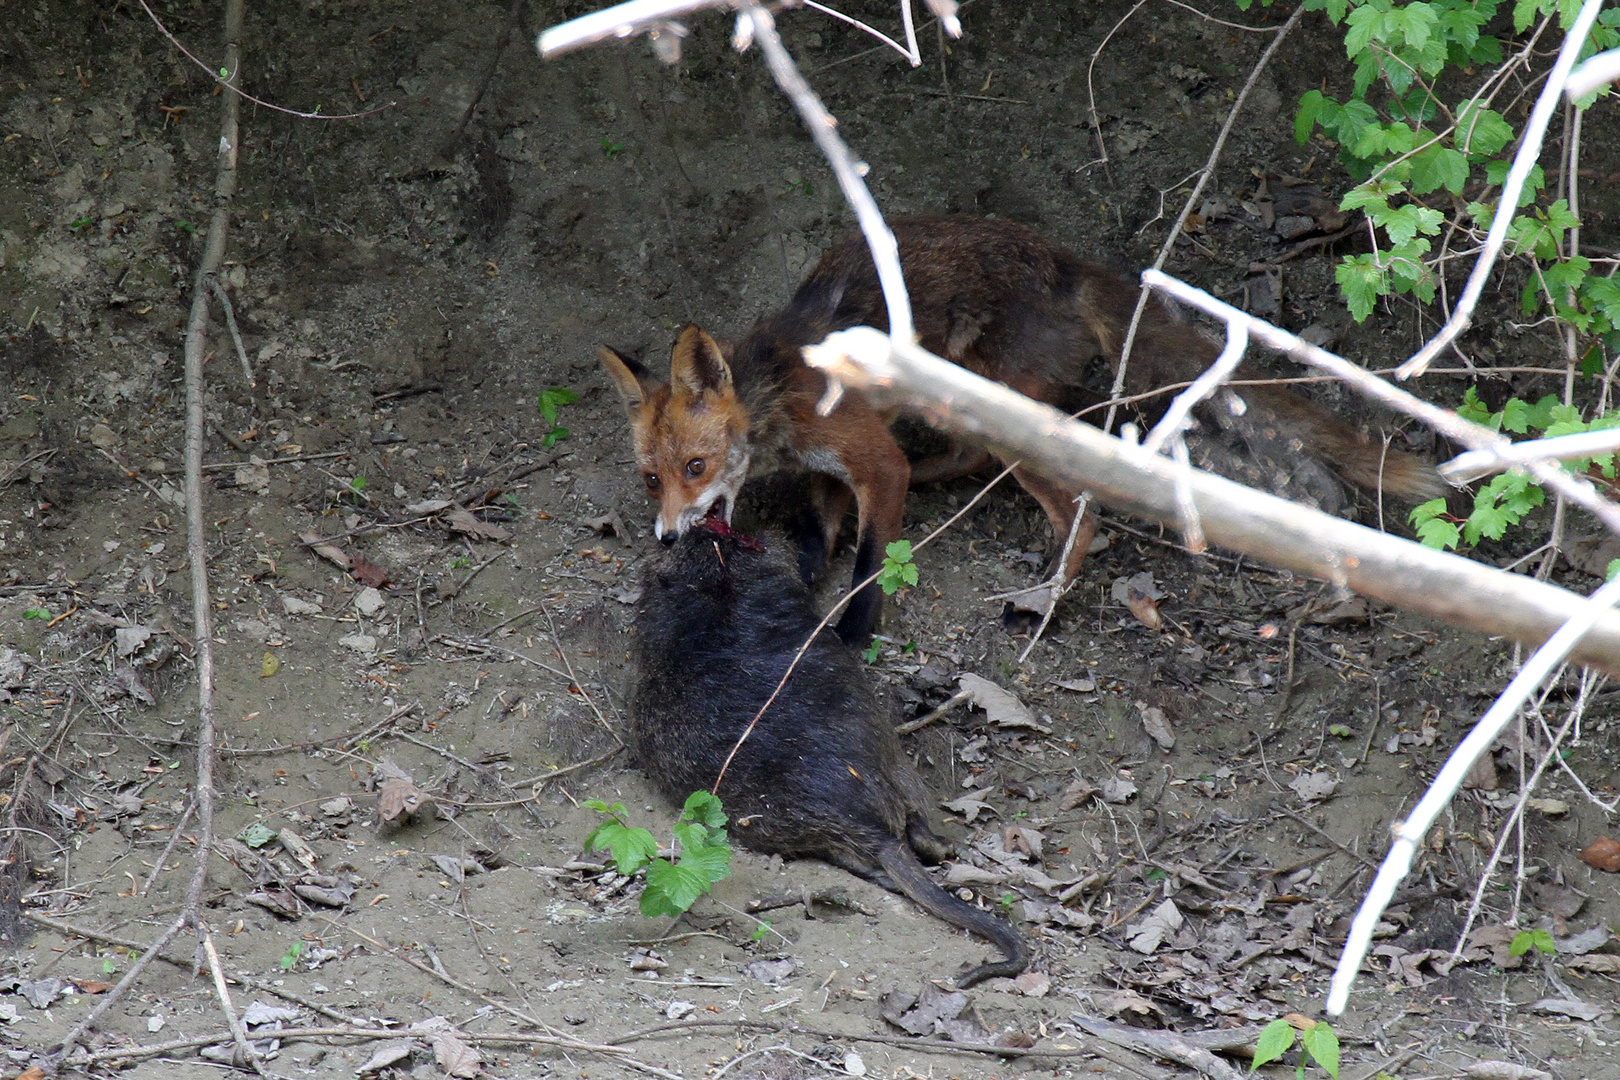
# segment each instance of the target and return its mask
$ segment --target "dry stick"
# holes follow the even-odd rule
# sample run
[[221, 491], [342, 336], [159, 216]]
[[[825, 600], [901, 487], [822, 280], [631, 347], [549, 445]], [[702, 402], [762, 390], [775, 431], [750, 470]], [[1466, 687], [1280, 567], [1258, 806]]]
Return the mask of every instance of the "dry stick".
[[1146, 4], [1148, 0], [1138, 0], [1131, 10], [1119, 19], [1104, 37], [1093, 52], [1087, 67], [1087, 82], [1089, 118], [1097, 140], [1098, 150], [1101, 156], [1098, 160], [1087, 164], [1101, 163], [1107, 170], [1109, 159], [1096, 106], [1096, 96], [1093, 81], [1093, 70], [1098, 59], [1115, 33]]
[[245, 1027], [233, 1004], [211, 933], [204, 929], [202, 933], [202, 948], [212, 977], [217, 997], [226, 1016], [228, 1026], [241, 1061], [249, 1065], [260, 1076], [268, 1076], [259, 1054], [249, 1041]]
[[1452, 950], [1452, 961], [1458, 960], [1466, 944], [1473, 924], [1481, 909], [1484, 895], [1495, 867], [1502, 857], [1508, 838], [1518, 832], [1522, 838], [1522, 830], [1518, 828], [1530, 796], [1548, 765], [1555, 760], [1563, 761], [1557, 751], [1563, 739], [1570, 731], [1585, 705], [1585, 683], [1575, 706], [1571, 708], [1563, 724], [1550, 741], [1548, 748], [1527, 778], [1523, 780], [1520, 792], [1507, 819], [1498, 832], [1498, 839], [1481, 873], [1466, 913], [1464, 922]]
[[492, 48], [488, 63], [479, 81], [478, 86], [455, 129], [441, 152], [446, 158], [454, 154], [467, 128], [493, 81], [499, 67], [500, 60], [510, 41], [513, 28], [519, 23], [524, 0], [511, 0], [506, 19]]
[[[1194, 469], [1191, 486], [1200, 519], [1212, 542], [1447, 622], [1536, 644], [1544, 640], [1585, 605], [1576, 594], [1348, 522]], [[884, 404], [906, 406], [947, 432], [1031, 463], [1055, 482], [1089, 487], [1099, 499], [1118, 509], [1170, 525], [1176, 521], [1174, 463], [1136, 447], [913, 346], [897, 349], [888, 338], [869, 328], [853, 328], [806, 349], [806, 362]], [[1620, 674], [1620, 614], [1598, 620], [1596, 631], [1575, 648], [1578, 662]]]
[[1330, 987], [1327, 1008], [1329, 1015], [1341, 1015], [1347, 1003], [1350, 988], [1367, 952], [1375, 926], [1410, 867], [1415, 852], [1436, 817], [1445, 809], [1476, 759], [1489, 748], [1532, 691], [1559, 665], [1589, 630], [1620, 600], [1620, 577], [1601, 587], [1536, 651], [1448, 759], [1422, 799], [1404, 821], [1391, 825], [1394, 842], [1354, 919]]
[[1512, 443], [1507, 445], [1468, 451], [1439, 466], [1438, 470], [1445, 479], [1459, 485], [1471, 483], [1493, 473], [1519, 466], [1534, 460], [1565, 460], [1602, 455], [1620, 449], [1620, 427]]
[[1174, 1034], [1106, 1023], [1078, 1015], [1070, 1015], [1070, 1022], [1095, 1038], [1105, 1040], [1138, 1053], [1168, 1060], [1196, 1070], [1214, 1080], [1241, 1080], [1244, 1074], [1208, 1050]]
[[[1561, 180], [1570, 214], [1575, 221], [1567, 236], [1567, 251], [1571, 257], [1578, 257], [1580, 249], [1580, 213], [1578, 177], [1581, 129], [1584, 111], [1576, 109], [1572, 103], [1565, 103], [1566, 163]], [[1553, 519], [1549, 532], [1548, 549], [1535, 573], [1540, 580], [1548, 580], [1563, 550], [1568, 504], [1562, 495], [1555, 497]], [[1563, 405], [1571, 407], [1575, 395], [1577, 368], [1579, 362], [1577, 332], [1573, 322], [1566, 321], [1563, 330], [1563, 343], [1565, 354], [1565, 374], [1563, 392]], [[1566, 287], [1564, 301], [1572, 310], [1576, 305], [1576, 290], [1573, 284]], [[1557, 305], [1549, 293], [1549, 310], [1557, 311]], [[1536, 273], [1545, 290], [1547, 285], [1538, 266]]]
[[[192, 876], [181, 914], [49, 1056], [59, 1063], [94, 1024], [116, 1002], [163, 947], [186, 926], [201, 927], [199, 908], [212, 842], [216, 740], [214, 725], [212, 635], [201, 481], [205, 403], [203, 373], [210, 281], [222, 265], [229, 225], [229, 208], [236, 184], [240, 98], [239, 93], [224, 93], [214, 203], [204, 254], [195, 279], [191, 311], [184, 348], [187, 397], [185, 461], [185, 493], [198, 686], [198, 715], [196, 797], [199, 838]], [[230, 90], [239, 78], [244, 0], [225, 0], [225, 62]]]
[[622, 747], [623, 741], [578, 678], [563, 646], [554, 621], [543, 599], [538, 602], [542, 612], [545, 616], [555, 649], [567, 669], [567, 675], [593, 712], [599, 723]]
[[585, 1042], [558, 1031], [542, 1021], [440, 970], [395, 950], [379, 939], [324, 915], [316, 915], [320, 920], [357, 937], [394, 958], [463, 992], [476, 997], [524, 1023], [547, 1033], [543, 1036], [528, 1037], [525, 1041], [602, 1055], [629, 1067], [671, 1080], [684, 1080], [678, 1075], [629, 1056], [623, 1048]]
[[[1460, 417], [1456, 412], [1431, 404], [1379, 378], [1363, 368], [1219, 300], [1209, 294], [1159, 272], [1150, 269], [1142, 274], [1144, 282], [1225, 321], [1229, 326], [1242, 325], [1255, 338], [1301, 363], [1332, 374], [1390, 409], [1410, 415], [1468, 449], [1504, 449], [1511, 444], [1505, 436]], [[1560, 467], [1532, 459], [1522, 466], [1533, 478], [1591, 512], [1610, 530], [1620, 535], [1620, 507], [1602, 498], [1590, 482], [1572, 475]]]
[[1545, 132], [1592, 26], [1603, 4], [1603, 0], [1585, 0], [1560, 49], [1559, 54], [1520, 138], [1520, 144], [1503, 186], [1497, 211], [1484, 245], [1450, 319], [1440, 331], [1398, 369], [1397, 376], [1402, 379], [1422, 374], [1439, 353], [1471, 324], [1473, 312], [1515, 217], [1524, 185], [1539, 156]]
[[[144, 943], [59, 920], [35, 911], [23, 911], [23, 917], [42, 926], [52, 929], [66, 936], [115, 945], [139, 952], [147, 948]], [[238, 974], [228, 980], [244, 987], [284, 998], [340, 1022], [352, 1024], [356, 1022], [352, 1017], [291, 991]], [[195, 969], [190, 962], [167, 956], [157, 958], [189, 972]]]
[[220, 302], [225, 318], [228, 330], [243, 370], [244, 377], [250, 390], [256, 387], [256, 378], [241, 337], [234, 313], [234, 308], [227, 291], [217, 278], [210, 278], [208, 284]]

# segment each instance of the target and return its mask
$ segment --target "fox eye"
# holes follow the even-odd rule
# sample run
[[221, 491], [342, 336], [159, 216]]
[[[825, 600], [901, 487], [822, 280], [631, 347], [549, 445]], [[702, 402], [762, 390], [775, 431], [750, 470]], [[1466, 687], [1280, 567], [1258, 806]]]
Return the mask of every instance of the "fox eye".
[[644, 473], [644, 479], [647, 490], [651, 494], [657, 493], [661, 487], [661, 480], [657, 473]]
[[686, 475], [691, 478], [696, 478], [700, 476], [704, 473], [706, 466], [704, 459], [700, 457], [691, 459], [685, 466]]

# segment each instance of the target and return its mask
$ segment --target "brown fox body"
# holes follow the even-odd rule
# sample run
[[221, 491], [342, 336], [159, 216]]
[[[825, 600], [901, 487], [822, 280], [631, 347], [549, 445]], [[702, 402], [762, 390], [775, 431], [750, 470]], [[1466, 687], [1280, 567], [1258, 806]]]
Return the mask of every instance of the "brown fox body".
[[[887, 544], [900, 536], [904, 495], [910, 484], [964, 476], [988, 463], [989, 453], [965, 449], [911, 464], [888, 429], [895, 415], [849, 393], [827, 417], [815, 413], [825, 380], [803, 362], [801, 350], [835, 330], [863, 324], [887, 329], [886, 308], [866, 244], [857, 234], [826, 253], [782, 310], [760, 322], [729, 354], [697, 326], [685, 327], [674, 346], [668, 382], [659, 381], [640, 363], [605, 347], [598, 354], [629, 410], [635, 452], [650, 495], [659, 502], [654, 531], [666, 544], [708, 516], [729, 520], [745, 477], [777, 467], [813, 473], [814, 494], [805, 532], [801, 570], [808, 579], [821, 569], [853, 494], [858, 517], [855, 582], [877, 570]], [[1113, 370], [1137, 298], [1136, 284], [1006, 220], [947, 215], [892, 222], [922, 347], [1040, 401], [1071, 411], [1098, 399], [1085, 389], [1089, 369]], [[1270, 444], [1330, 485], [1321, 465], [1356, 485], [1407, 497], [1431, 497], [1443, 490], [1431, 467], [1421, 459], [1374, 445], [1328, 411], [1279, 387], [1244, 387], [1227, 393], [1243, 398], [1243, 407], [1207, 409], [1217, 427], [1253, 444]], [[1214, 360], [1220, 348], [1155, 301], [1144, 314], [1127, 371], [1126, 393], [1137, 394], [1191, 380]], [[1072, 529], [1078, 494], [1020, 466], [1012, 474], [1046, 511], [1060, 545]], [[853, 599], [836, 629], [845, 642], [863, 643], [871, 634], [882, 601], [874, 584]], [[1096, 519], [1088, 509], [1063, 575], [1072, 581], [1095, 533]]]

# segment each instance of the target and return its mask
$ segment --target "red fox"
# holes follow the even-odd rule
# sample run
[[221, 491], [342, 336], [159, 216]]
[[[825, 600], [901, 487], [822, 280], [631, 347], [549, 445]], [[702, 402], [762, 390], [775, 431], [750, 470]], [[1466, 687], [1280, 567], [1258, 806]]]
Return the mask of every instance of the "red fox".
[[[851, 393], [825, 418], [814, 411], [825, 381], [802, 361], [801, 349], [836, 330], [864, 324], [887, 329], [886, 309], [867, 247], [858, 233], [825, 254], [782, 310], [760, 322], [729, 354], [697, 325], [685, 327], [673, 348], [668, 382], [658, 380], [640, 363], [604, 345], [597, 352], [629, 410], [635, 454], [649, 495], [659, 503], [654, 532], [666, 545], [705, 518], [729, 521], [745, 477], [781, 467], [810, 472], [814, 483], [799, 566], [808, 581], [825, 562], [853, 494], [858, 518], [854, 581], [859, 583], [878, 569], [887, 545], [900, 535], [904, 497], [910, 484], [964, 476], [988, 463], [989, 452], [966, 448], [912, 465], [889, 431], [894, 415]], [[1043, 402], [1071, 411], [1097, 399], [1086, 391], [1088, 368], [1113, 371], [1137, 297], [1136, 284], [1010, 221], [962, 216], [912, 218], [892, 223], [922, 347]], [[1418, 457], [1382, 449], [1321, 407], [1278, 387], [1243, 387], [1242, 421], [1216, 415], [1215, 425], [1264, 443], [1280, 441], [1291, 461], [1305, 454], [1358, 486], [1411, 498], [1429, 498], [1444, 490], [1430, 465]], [[1192, 379], [1215, 359], [1220, 348], [1155, 301], [1145, 312], [1127, 371], [1127, 392], [1135, 395]], [[1012, 474], [1045, 510], [1060, 545], [1072, 528], [1078, 495], [1019, 465]], [[853, 598], [836, 628], [841, 639], [859, 646], [870, 638], [881, 606], [874, 584]], [[1062, 576], [1072, 581], [1096, 531], [1096, 518], [1088, 509]]]

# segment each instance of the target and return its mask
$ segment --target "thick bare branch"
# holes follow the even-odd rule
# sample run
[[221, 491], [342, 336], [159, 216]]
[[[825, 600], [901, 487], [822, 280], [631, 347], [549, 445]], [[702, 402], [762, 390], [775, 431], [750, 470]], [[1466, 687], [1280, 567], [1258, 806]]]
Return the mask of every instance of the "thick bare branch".
[[[1584, 599], [1562, 589], [1435, 550], [1324, 514], [1194, 469], [1184, 480], [1209, 541], [1449, 623], [1539, 646], [1582, 608]], [[806, 350], [807, 361], [836, 379], [881, 401], [911, 408], [948, 433], [984, 442], [1009, 457], [1021, 458], [1054, 480], [1076, 490], [1087, 490], [1108, 505], [1178, 528], [1182, 520], [1176, 499], [1177, 464], [1106, 434], [915, 347], [896, 346], [874, 329], [845, 330]], [[1577, 661], [1620, 674], [1620, 614], [1604, 615], [1571, 654]]]

